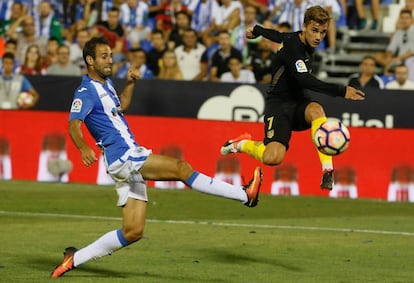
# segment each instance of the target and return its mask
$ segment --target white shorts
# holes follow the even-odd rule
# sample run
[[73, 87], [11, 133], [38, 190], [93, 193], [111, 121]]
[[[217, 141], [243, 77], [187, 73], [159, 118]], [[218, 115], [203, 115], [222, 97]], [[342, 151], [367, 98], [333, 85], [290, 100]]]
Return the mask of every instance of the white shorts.
[[123, 206], [126, 204], [128, 197], [139, 200], [148, 201], [146, 182], [139, 171], [152, 151], [142, 147], [139, 147], [128, 150], [121, 158], [109, 165], [107, 169], [112, 178], [116, 181], [116, 186], [118, 197], [117, 206]]

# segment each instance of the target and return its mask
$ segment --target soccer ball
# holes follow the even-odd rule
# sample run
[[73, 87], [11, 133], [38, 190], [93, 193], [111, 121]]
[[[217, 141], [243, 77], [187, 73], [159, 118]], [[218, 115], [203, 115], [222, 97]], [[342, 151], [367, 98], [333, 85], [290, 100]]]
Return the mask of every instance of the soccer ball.
[[27, 105], [29, 105], [33, 103], [33, 99], [34, 99], [33, 95], [28, 92], [21, 92], [18, 97], [17, 99], [17, 103], [19, 107], [23, 107]]
[[336, 155], [340, 154], [346, 150], [349, 146], [350, 140], [350, 135], [349, 131], [345, 125], [341, 121], [332, 118], [328, 118], [315, 132], [313, 137], [313, 141], [316, 146], [320, 152], [329, 155]]

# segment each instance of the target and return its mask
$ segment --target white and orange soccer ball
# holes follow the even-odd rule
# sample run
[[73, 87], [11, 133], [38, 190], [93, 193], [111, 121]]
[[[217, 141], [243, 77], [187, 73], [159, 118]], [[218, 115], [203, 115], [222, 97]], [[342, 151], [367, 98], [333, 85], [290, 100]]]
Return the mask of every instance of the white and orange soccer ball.
[[350, 141], [350, 133], [347, 127], [339, 120], [332, 118], [328, 118], [315, 132], [313, 137], [313, 141], [319, 151], [327, 155], [337, 155], [342, 153], [349, 147]]
[[23, 107], [32, 104], [34, 99], [33, 95], [28, 92], [21, 92], [18, 97], [17, 99], [17, 103], [19, 107]]

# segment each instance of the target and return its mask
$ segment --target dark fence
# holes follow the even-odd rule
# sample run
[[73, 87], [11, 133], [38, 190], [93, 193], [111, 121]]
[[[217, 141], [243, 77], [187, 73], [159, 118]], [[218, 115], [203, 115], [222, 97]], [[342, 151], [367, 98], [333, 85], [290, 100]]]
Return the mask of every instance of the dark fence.
[[[142, 80], [136, 83], [133, 101], [127, 114], [153, 116], [164, 116], [224, 120], [260, 121], [263, 110], [264, 100], [263, 96], [268, 86], [260, 84], [249, 86], [240, 86], [239, 84], [225, 83], [199, 82], [155, 80]], [[324, 106], [328, 116], [340, 118], [345, 124], [356, 127], [403, 128], [414, 128], [414, 91], [399, 91], [373, 90], [367, 92], [367, 100], [360, 102], [350, 101], [339, 98], [334, 98], [320, 94], [312, 94], [313, 98], [318, 101]], [[29, 79], [42, 96], [35, 110], [58, 111], [69, 111], [74, 91], [81, 81], [81, 77], [37, 76], [30, 76]], [[113, 80], [119, 93], [124, 85], [124, 80]], [[208, 109], [200, 110], [208, 104]], [[223, 112], [229, 112], [229, 115], [223, 115]], [[260, 98], [257, 93], [263, 94]]]

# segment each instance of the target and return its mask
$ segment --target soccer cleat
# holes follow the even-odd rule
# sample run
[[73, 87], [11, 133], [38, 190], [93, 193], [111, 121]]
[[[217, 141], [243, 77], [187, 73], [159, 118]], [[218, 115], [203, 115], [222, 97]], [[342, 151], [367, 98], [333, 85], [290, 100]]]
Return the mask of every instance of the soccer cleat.
[[248, 133], [244, 133], [239, 136], [233, 139], [226, 141], [221, 148], [221, 153], [222, 155], [226, 155], [232, 153], [237, 153], [238, 151], [238, 146], [241, 141], [245, 140], [249, 140], [251, 139], [251, 135]]
[[77, 250], [76, 248], [72, 247], [68, 247], [67, 249], [66, 247], [64, 254], [64, 258], [61, 264], [57, 266], [56, 267], [51, 276], [52, 278], [56, 278], [60, 277], [67, 272], [75, 268], [74, 265], [74, 254]]
[[324, 170], [323, 173], [321, 183], [320, 185], [321, 189], [326, 190], [332, 190], [334, 182], [333, 177], [333, 171], [332, 169], [330, 170]]
[[257, 204], [262, 181], [263, 178], [262, 169], [261, 167], [256, 167], [254, 171], [254, 174], [252, 180], [246, 185], [244, 187], [246, 193], [248, 198], [248, 201], [244, 204], [249, 207], [255, 207]]

